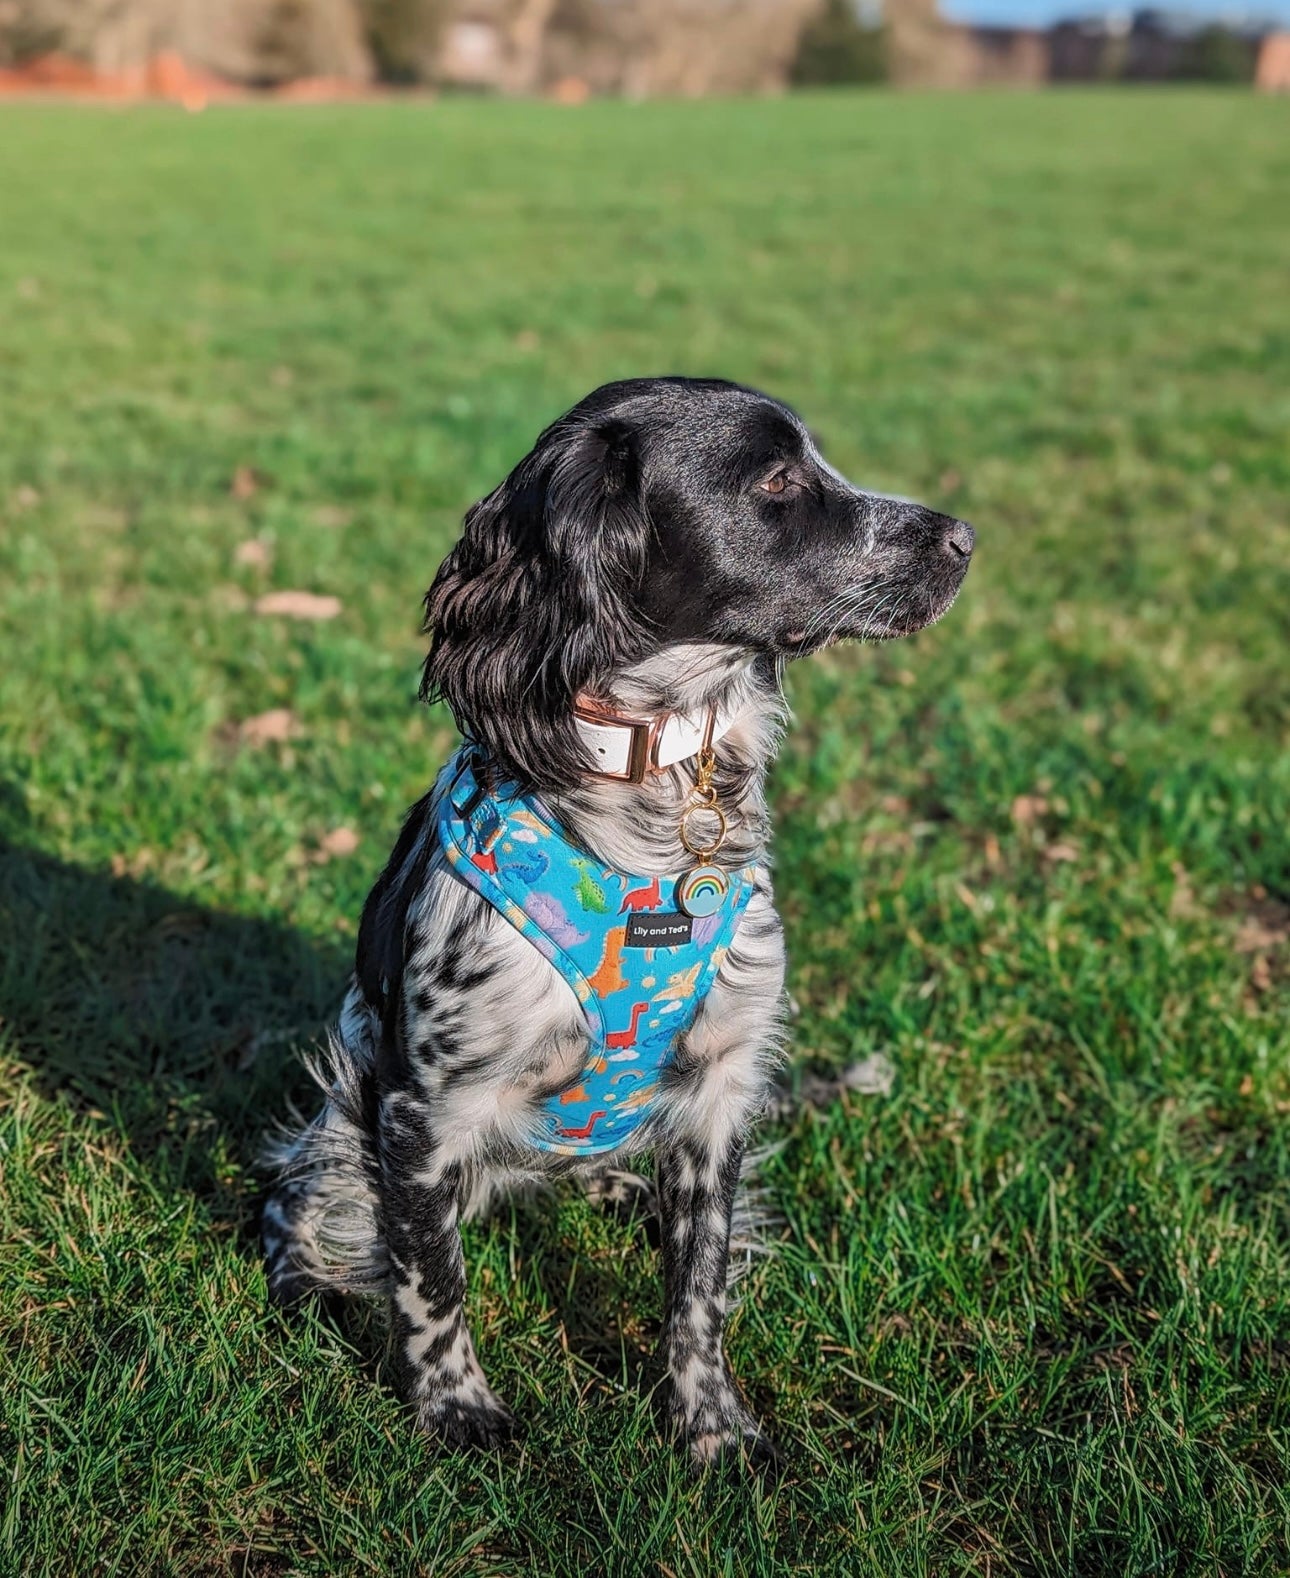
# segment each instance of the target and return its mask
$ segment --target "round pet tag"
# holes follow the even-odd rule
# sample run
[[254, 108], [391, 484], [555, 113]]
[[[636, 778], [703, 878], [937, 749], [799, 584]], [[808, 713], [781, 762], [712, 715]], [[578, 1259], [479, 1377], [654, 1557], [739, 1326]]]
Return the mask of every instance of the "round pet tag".
[[727, 893], [728, 884], [726, 874], [716, 866], [700, 865], [679, 880], [676, 891], [676, 902], [682, 911], [695, 919], [711, 915], [720, 909]]

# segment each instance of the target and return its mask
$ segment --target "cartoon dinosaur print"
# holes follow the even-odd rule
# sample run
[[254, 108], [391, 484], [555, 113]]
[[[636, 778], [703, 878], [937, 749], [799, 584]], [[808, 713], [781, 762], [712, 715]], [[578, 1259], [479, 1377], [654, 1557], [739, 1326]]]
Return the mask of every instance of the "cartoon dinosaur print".
[[578, 931], [557, 898], [548, 893], [531, 891], [524, 898], [523, 911], [537, 926], [549, 941], [562, 948], [568, 949], [588, 941], [588, 933]]
[[616, 1112], [620, 1115], [631, 1113], [649, 1105], [657, 1090], [657, 1082], [649, 1082], [633, 1089], [616, 1108]]
[[653, 1002], [661, 1002], [687, 998], [693, 994], [704, 961], [698, 960], [690, 969], [671, 975], [663, 989], [654, 994]]
[[587, 912], [598, 914], [608, 914], [609, 910], [604, 891], [597, 881], [592, 877], [590, 863], [581, 859], [573, 859], [570, 864], [579, 874], [574, 891], [580, 905]]
[[618, 913], [635, 912], [645, 909], [650, 910], [657, 909], [661, 903], [659, 878], [655, 876], [649, 884], [629, 891], [624, 898]]
[[590, 1116], [586, 1124], [578, 1127], [557, 1127], [555, 1132], [563, 1138], [573, 1140], [586, 1140], [590, 1138], [596, 1124], [599, 1119], [608, 1115], [605, 1110], [595, 1110]]
[[638, 1022], [642, 1014], [648, 1011], [649, 1003], [637, 1003], [632, 1006], [630, 1024], [626, 1029], [608, 1033], [605, 1038], [605, 1045], [609, 1048], [617, 1050], [631, 1047], [636, 1039]]
[[450, 857], [461, 874], [557, 969], [581, 1006], [587, 1042], [585, 1060], [562, 1085], [538, 1098], [533, 1143], [564, 1153], [591, 1152], [622, 1144], [652, 1110], [676, 1048], [682, 1023], [689, 1023], [728, 951], [730, 934], [745, 901], [744, 886], [731, 890], [738, 901], [672, 929], [649, 930], [673, 906], [673, 878], [611, 870], [595, 855], [577, 848], [538, 806], [485, 794], [469, 808], [452, 803], [464, 827], [445, 826]]
[[547, 872], [550, 863], [548, 857], [541, 849], [531, 846], [516, 847], [509, 844], [506, 848], [508, 873], [512, 874], [521, 882], [528, 886], [532, 886]]
[[602, 998], [626, 988], [629, 983], [621, 968], [622, 953], [626, 937], [626, 928], [616, 928], [607, 934], [601, 960], [597, 968], [588, 978], [595, 995]]

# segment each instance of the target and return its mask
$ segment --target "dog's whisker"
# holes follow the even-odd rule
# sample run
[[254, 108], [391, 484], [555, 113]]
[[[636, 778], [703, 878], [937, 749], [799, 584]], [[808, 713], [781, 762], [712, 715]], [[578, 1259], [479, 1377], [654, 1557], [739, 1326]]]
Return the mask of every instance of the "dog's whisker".
[[849, 617], [854, 617], [862, 610], [867, 599], [877, 594], [891, 582], [884, 581], [876, 583], [867, 583], [857, 588], [850, 588], [828, 600], [816, 613], [808, 623], [802, 642], [805, 646], [836, 612], [840, 614], [832, 626], [831, 641], [843, 621]]
[[861, 634], [861, 640], [868, 639], [872, 630], [874, 622], [886, 606], [895, 598], [898, 604], [902, 594], [898, 591], [889, 594], [868, 613]]
[[806, 632], [808, 636], [823, 626], [834, 612], [840, 607], [844, 607], [855, 598], [865, 596], [870, 589], [866, 584], [856, 587], [848, 587], [830, 597], [818, 608], [807, 623]]
[[[878, 586], [866, 589], [866, 594], [854, 604], [844, 609], [835, 623], [828, 638], [830, 642], [835, 639], [844, 621], [856, 621], [863, 612], [866, 616], [866, 621], [870, 617], [865, 606], [881, 596], [884, 587], [892, 583], [882, 582]], [[881, 607], [881, 601], [887, 601], [883, 595], [877, 606]]]

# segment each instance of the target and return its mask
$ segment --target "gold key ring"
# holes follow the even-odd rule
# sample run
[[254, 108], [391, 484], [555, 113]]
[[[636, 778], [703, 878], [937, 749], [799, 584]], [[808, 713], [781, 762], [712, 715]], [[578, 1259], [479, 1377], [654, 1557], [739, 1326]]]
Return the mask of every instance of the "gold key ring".
[[[716, 802], [714, 794], [710, 802], [688, 806], [682, 815], [679, 830], [680, 842], [689, 854], [702, 862], [709, 860], [718, 850], [726, 837], [727, 820], [724, 812]], [[691, 837], [689, 831], [689, 819], [701, 813], [715, 816], [718, 823], [715, 838], [709, 843], [699, 846]]]

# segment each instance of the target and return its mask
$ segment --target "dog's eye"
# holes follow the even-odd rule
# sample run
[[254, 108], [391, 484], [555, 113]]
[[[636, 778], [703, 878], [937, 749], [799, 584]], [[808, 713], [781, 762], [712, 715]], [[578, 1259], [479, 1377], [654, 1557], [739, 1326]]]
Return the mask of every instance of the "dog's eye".
[[761, 488], [764, 492], [774, 495], [782, 494], [789, 485], [791, 479], [786, 471], [780, 470], [760, 483]]

